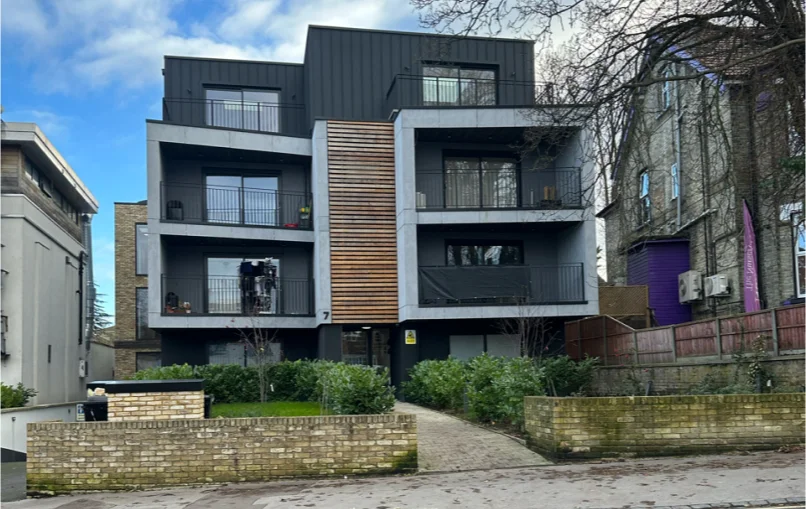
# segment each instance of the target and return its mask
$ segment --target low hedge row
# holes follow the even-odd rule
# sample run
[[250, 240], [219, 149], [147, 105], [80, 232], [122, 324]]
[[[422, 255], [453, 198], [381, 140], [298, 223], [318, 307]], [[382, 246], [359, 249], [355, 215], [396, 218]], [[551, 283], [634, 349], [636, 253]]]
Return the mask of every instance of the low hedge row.
[[[394, 404], [394, 388], [389, 383], [389, 370], [334, 362], [298, 360], [281, 362], [264, 366], [270, 386], [266, 401], [317, 401], [334, 414], [373, 414], [390, 412]], [[244, 403], [260, 401], [258, 368], [233, 365], [204, 365], [192, 366], [184, 364], [149, 369], [137, 372], [133, 378], [138, 380], [181, 379], [199, 378], [205, 380], [205, 392], [213, 396], [216, 403]]]
[[573, 394], [584, 394], [590, 386], [594, 369], [598, 361], [594, 359], [576, 362], [567, 357], [550, 358], [539, 361], [523, 357], [515, 358], [494, 357], [484, 354], [465, 362], [450, 358], [446, 360], [426, 360], [415, 365], [409, 372], [410, 380], [402, 385], [406, 400], [439, 409], [463, 410], [466, 396], [470, 416], [483, 422], [505, 422], [517, 427], [523, 424], [523, 396], [542, 395], [567, 396]]

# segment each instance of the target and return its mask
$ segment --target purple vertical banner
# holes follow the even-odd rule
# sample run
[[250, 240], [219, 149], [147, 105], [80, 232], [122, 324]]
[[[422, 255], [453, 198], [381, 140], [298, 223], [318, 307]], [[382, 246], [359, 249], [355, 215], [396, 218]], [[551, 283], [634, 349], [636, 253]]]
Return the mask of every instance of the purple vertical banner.
[[756, 239], [751, 216], [746, 201], [743, 201], [744, 231], [744, 304], [745, 312], [750, 312], [759, 311], [761, 308], [758, 289], [758, 281], [756, 247]]

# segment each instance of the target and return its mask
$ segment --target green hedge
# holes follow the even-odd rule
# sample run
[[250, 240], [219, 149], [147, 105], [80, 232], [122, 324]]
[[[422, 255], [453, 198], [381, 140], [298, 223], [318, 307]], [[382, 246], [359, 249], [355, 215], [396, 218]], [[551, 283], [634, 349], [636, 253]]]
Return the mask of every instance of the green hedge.
[[539, 361], [523, 357], [515, 358], [494, 357], [484, 354], [464, 362], [450, 358], [446, 360], [426, 360], [415, 365], [409, 372], [410, 380], [403, 384], [403, 392], [408, 401], [435, 408], [459, 411], [464, 409], [464, 400], [466, 395], [470, 416], [482, 422], [504, 422], [520, 427], [523, 422], [523, 396], [548, 394], [562, 396], [585, 393], [591, 384], [594, 370], [598, 361], [592, 358], [578, 363], [567, 357], [556, 357], [544, 359]]
[[19, 383], [15, 386], [0, 383], [0, 408], [11, 408], [24, 407], [32, 397], [38, 393], [35, 389], [27, 388], [21, 383]]
[[[265, 367], [270, 388], [267, 394], [267, 401], [317, 401], [336, 414], [388, 413], [394, 405], [394, 387], [389, 385], [389, 374], [387, 370], [377, 370], [373, 368], [326, 361], [307, 361], [300, 360], [275, 363]], [[136, 373], [133, 378], [138, 380], [181, 379], [199, 378], [205, 380], [205, 393], [213, 396], [216, 403], [247, 403], [260, 401], [258, 373], [258, 367], [244, 367], [236, 365], [208, 365], [192, 366], [186, 364], [147, 369]]]

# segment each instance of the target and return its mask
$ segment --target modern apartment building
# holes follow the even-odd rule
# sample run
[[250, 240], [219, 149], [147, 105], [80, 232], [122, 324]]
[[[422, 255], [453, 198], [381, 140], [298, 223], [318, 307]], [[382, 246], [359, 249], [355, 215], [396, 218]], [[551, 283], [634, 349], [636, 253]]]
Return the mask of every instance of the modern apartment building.
[[114, 379], [125, 379], [140, 370], [160, 365], [161, 360], [159, 335], [152, 329], [148, 327], [148, 237], [146, 200], [134, 203], [115, 202], [115, 324], [112, 335], [114, 339]]
[[1, 184], [2, 189], [0, 235], [2, 271], [2, 338], [1, 368], [2, 382], [11, 385], [22, 384], [37, 391], [32, 404], [62, 403], [86, 399], [85, 383], [91, 375], [88, 366], [94, 292], [92, 277], [90, 219], [99, 210], [97, 201], [75, 172], [37, 126], [32, 123], [2, 122]]
[[518, 355], [517, 342], [501, 333], [501, 320], [536, 316], [559, 329], [563, 320], [598, 313], [594, 218], [589, 203], [593, 164], [583, 158], [586, 131], [574, 115], [556, 115], [573, 107], [556, 103], [551, 86], [534, 83], [534, 48], [531, 41], [456, 37], [311, 26], [303, 64], [165, 57], [163, 119], [147, 121], [148, 187], [148, 326], [160, 333], [162, 363], [249, 363], [238, 333], [256, 327], [277, 332], [277, 355], [287, 358], [322, 358], [390, 367], [395, 384], [417, 360], [489, 353]]

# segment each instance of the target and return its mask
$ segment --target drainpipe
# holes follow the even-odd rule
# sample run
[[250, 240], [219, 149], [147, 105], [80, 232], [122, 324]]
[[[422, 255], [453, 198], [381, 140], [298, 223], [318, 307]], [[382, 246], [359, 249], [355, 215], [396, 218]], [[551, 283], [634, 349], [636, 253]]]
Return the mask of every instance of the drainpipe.
[[91, 215], [85, 214], [83, 217], [82, 231], [83, 235], [83, 243], [86, 251], [85, 262], [86, 260], [85, 281], [82, 288], [86, 288], [86, 295], [82, 302], [82, 306], [84, 306], [86, 319], [84, 329], [84, 337], [86, 341], [86, 349], [89, 350], [94, 334], [94, 328], [95, 318], [94, 314], [95, 308], [96, 291], [94, 283], [94, 279], [92, 247]]
[[[682, 222], [682, 197], [683, 193], [682, 184], [681, 145], [682, 125], [682, 108], [680, 92], [680, 81], [676, 80], [674, 84], [675, 99], [674, 104], [674, 116], [673, 120], [674, 124], [675, 152], [675, 157], [677, 169], [676, 175], [677, 179], [678, 195], [676, 201], [676, 226], [678, 230]], [[675, 71], [674, 75], [676, 75], [677, 67], [675, 64]]]
[[[701, 161], [701, 183], [704, 208], [707, 212], [711, 210], [710, 187], [710, 162], [709, 145], [707, 137], [708, 132], [706, 122], [703, 118], [708, 110], [707, 98], [708, 86], [705, 79], [701, 79], [700, 84], [701, 114], [699, 122], [699, 130]], [[707, 270], [709, 275], [717, 274], [715, 252], [712, 253], [712, 238], [713, 240], [712, 221], [707, 213], [704, 218], [705, 256]], [[716, 300], [712, 298], [709, 304], [711, 310], [712, 316], [716, 317], [717, 313]]]
[[79, 303], [78, 314], [78, 343], [80, 346], [83, 342], [83, 313], [84, 295], [83, 288], [85, 252], [81, 251], [79, 254], [78, 267], [78, 291], [77, 289]]

